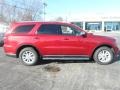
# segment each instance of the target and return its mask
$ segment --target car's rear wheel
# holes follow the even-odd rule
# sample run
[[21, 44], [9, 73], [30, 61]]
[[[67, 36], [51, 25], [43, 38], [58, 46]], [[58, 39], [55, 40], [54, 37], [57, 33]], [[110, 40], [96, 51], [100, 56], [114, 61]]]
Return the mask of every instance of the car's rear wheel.
[[24, 65], [28, 65], [29, 66], [37, 64], [38, 59], [38, 55], [36, 51], [31, 47], [27, 47], [27, 48], [22, 49], [20, 52], [19, 56], [20, 60]]
[[98, 64], [105, 65], [112, 63], [114, 58], [114, 54], [112, 50], [110, 49], [112, 48], [106, 47], [102, 47], [98, 48], [95, 52], [93, 56], [93, 58]]

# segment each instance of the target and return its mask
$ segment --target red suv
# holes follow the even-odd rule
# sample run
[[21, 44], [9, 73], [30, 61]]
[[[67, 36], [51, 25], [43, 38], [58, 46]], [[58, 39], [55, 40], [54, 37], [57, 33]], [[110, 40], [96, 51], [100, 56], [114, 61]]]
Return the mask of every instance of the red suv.
[[35, 65], [38, 61], [43, 60], [68, 60], [87, 60], [91, 59], [95, 60], [98, 64], [109, 64], [113, 62], [118, 53], [118, 49], [116, 44], [116, 40], [112, 38], [103, 36], [94, 35], [90, 33], [88, 33], [81, 29], [79, 27], [72, 24], [67, 23], [53, 22], [16, 22], [18, 23], [14, 23], [10, 26], [10, 30], [5, 34], [4, 41], [4, 50], [6, 54], [10, 56], [14, 56], [21, 59], [20, 60], [21, 62], [26, 65]]

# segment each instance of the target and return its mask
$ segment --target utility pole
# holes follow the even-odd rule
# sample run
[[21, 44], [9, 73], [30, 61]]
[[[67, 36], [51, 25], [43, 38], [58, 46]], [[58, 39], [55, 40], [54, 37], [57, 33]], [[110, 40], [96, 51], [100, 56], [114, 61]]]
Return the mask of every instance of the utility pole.
[[44, 0], [43, 5], [43, 19], [45, 22], [46, 16], [45, 18], [46, 14], [46, 9], [47, 5]]
[[3, 22], [4, 20], [3, 15], [3, 11], [4, 7], [2, 3], [0, 3], [0, 17]]
[[14, 23], [16, 19], [16, 5], [14, 5], [13, 8], [13, 13], [14, 11], [13, 18]]

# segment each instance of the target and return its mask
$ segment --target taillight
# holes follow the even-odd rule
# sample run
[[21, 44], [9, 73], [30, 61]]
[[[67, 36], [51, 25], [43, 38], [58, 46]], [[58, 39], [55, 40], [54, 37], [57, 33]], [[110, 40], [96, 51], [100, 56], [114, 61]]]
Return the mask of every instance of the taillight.
[[12, 30], [8, 30], [5, 34], [6, 35], [13, 33], [12, 32]]
[[13, 30], [7, 30], [4, 36], [4, 41], [6, 41], [8, 37], [8, 35], [10, 35], [12, 31]]
[[11, 23], [9, 27], [8, 28], [8, 29], [5, 34], [6, 37], [7, 35], [11, 34], [15, 27], [15, 23], [13, 23], [15, 22]]

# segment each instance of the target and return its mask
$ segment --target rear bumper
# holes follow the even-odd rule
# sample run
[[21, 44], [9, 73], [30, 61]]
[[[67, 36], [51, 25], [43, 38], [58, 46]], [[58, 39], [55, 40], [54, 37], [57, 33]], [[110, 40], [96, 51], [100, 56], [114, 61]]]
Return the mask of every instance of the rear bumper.
[[17, 54], [14, 54], [6, 53], [6, 56], [17, 58], [16, 55]]
[[16, 56], [16, 47], [12, 45], [3, 44], [5, 45], [3, 46], [5, 54], [9, 56]]

